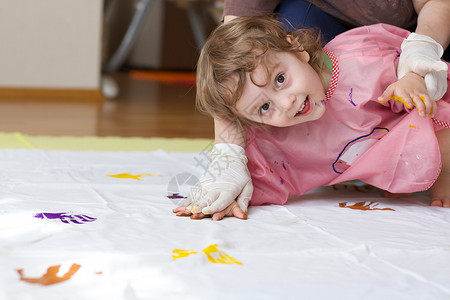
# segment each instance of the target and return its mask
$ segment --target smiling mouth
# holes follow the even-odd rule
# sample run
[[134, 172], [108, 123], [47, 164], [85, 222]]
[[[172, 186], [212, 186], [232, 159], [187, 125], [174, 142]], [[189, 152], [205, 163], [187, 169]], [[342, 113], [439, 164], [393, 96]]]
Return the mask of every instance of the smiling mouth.
[[296, 116], [309, 113], [310, 112], [311, 104], [309, 97], [307, 97], [300, 108], [296, 114]]

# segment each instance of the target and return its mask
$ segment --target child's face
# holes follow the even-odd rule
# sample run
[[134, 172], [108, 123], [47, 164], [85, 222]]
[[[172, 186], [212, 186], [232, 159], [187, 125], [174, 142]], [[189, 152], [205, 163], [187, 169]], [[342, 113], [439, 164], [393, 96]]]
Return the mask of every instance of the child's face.
[[298, 54], [287, 52], [273, 52], [269, 53], [268, 63], [267, 67], [260, 65], [250, 74], [248, 72], [242, 94], [236, 104], [236, 110], [242, 116], [248, 119], [256, 122], [279, 127], [284, 127], [318, 119], [322, 116], [325, 110], [325, 93], [326, 89], [323, 85], [317, 72], [308, 64], [309, 58], [309, 54], [305, 51]]

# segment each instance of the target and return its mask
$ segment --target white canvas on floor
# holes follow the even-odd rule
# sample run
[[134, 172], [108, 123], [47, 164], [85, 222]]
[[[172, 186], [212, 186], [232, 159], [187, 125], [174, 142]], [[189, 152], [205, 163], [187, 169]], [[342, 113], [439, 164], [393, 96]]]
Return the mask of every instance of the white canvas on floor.
[[183, 201], [191, 186], [203, 172], [207, 159], [206, 153], [132, 152], [59, 151], [30, 150], [0, 150], [0, 299], [133, 299], [437, 299], [450, 299], [450, 209], [430, 207], [427, 192], [398, 199], [384, 198], [379, 190], [359, 182], [352, 182], [314, 190], [300, 197], [294, 197], [284, 206], [250, 207], [247, 221], [229, 217], [216, 223], [209, 219], [197, 220], [175, 216], [171, 210]]

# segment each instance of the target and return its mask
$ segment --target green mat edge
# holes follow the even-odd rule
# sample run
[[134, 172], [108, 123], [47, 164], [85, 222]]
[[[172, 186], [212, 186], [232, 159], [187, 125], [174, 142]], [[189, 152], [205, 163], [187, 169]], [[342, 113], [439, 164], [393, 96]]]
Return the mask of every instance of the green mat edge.
[[152, 151], [160, 149], [171, 152], [197, 152], [208, 151], [212, 148], [214, 141], [210, 139], [169, 138], [153, 137], [148, 138], [138, 137], [106, 137], [84, 136], [80, 137], [72, 136], [47, 136], [29, 135], [16, 132], [14, 133], [0, 133], [0, 149], [32, 149], [55, 150], [92, 151]]

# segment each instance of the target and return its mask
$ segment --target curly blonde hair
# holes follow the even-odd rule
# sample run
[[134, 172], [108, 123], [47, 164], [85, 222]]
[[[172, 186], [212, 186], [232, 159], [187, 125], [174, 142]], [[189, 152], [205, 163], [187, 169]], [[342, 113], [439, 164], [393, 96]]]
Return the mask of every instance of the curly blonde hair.
[[241, 96], [246, 78], [245, 74], [254, 71], [259, 65], [265, 61], [265, 55], [270, 51], [298, 53], [305, 50], [310, 56], [309, 64], [319, 73], [324, 66], [322, 55], [322, 40], [319, 32], [310, 28], [299, 29], [289, 32], [284, 29], [282, 23], [272, 15], [264, 15], [262, 16], [240, 17], [219, 26], [211, 33], [200, 54], [197, 66], [197, 87], [196, 106], [200, 111], [213, 117], [234, 122], [240, 126], [257, 125], [238, 114], [235, 110], [236, 103]]

